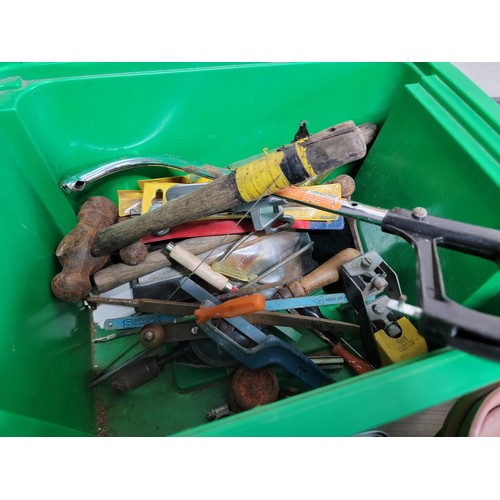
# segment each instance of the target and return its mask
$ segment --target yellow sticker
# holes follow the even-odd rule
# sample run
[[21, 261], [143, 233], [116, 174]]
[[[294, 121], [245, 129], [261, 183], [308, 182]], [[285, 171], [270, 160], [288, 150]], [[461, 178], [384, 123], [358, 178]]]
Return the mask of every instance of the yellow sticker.
[[378, 349], [381, 360], [381, 364], [384, 366], [402, 361], [429, 352], [425, 338], [421, 336], [413, 324], [405, 316], [396, 321], [402, 332], [401, 336], [397, 338], [390, 337], [383, 329], [378, 331], [373, 335]]
[[[290, 215], [298, 220], [321, 221], [330, 221], [337, 220], [339, 216], [330, 212], [308, 207], [299, 204], [295, 205], [292, 201], [292, 205], [287, 205], [284, 209], [285, 215]], [[341, 195], [341, 186], [337, 183], [336, 183], [311, 187], [307, 187], [307, 191], [312, 189], [319, 194], [323, 193], [334, 198], [339, 198]], [[306, 188], [300, 187], [299, 189], [303, 190]]]
[[342, 207], [342, 206], [338, 192], [339, 184], [324, 184], [326, 185], [310, 186], [306, 187], [290, 186], [274, 194], [278, 195], [289, 200], [306, 203], [318, 207], [318, 209], [323, 208], [332, 210], [336, 210]]
[[189, 181], [189, 175], [185, 175], [187, 176], [175, 176], [159, 178], [149, 179], [138, 180], [137, 182], [142, 192], [144, 189], [144, 185], [151, 182], [156, 183], [166, 182], [173, 183], [181, 183], [183, 184]]

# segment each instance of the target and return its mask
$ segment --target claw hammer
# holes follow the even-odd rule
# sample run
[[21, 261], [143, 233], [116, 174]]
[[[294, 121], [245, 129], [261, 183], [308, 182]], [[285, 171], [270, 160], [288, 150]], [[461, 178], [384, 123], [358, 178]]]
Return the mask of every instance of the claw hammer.
[[[294, 143], [285, 145], [255, 160], [243, 165], [194, 192], [166, 204], [159, 209], [123, 222], [99, 229], [81, 258], [90, 259], [107, 255], [134, 242], [147, 235], [173, 226], [228, 210], [243, 203], [250, 202], [342, 165], [362, 158], [366, 155], [367, 145], [375, 136], [376, 126], [372, 124], [364, 124], [357, 126], [350, 120], [326, 129]], [[87, 268], [83, 267], [81, 272], [86, 272]], [[92, 267], [92, 272], [99, 270]]]

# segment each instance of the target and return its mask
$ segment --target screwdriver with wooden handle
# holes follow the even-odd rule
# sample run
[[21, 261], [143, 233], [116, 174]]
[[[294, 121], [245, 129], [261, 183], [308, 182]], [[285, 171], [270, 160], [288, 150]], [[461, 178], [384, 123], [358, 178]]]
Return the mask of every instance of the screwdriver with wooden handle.
[[[340, 266], [360, 255], [359, 251], [353, 248], [346, 248], [332, 257], [303, 278], [295, 281], [284, 287], [279, 291], [279, 295], [285, 298], [294, 297], [301, 297], [309, 295], [313, 292], [327, 285], [332, 284], [338, 281], [340, 276], [339, 272]], [[343, 340], [339, 334], [329, 332], [336, 338], [334, 342], [317, 329], [312, 328], [315, 334], [330, 345], [333, 353], [342, 357], [347, 365], [357, 374], [362, 374], [374, 370], [371, 366], [359, 356], [355, 355], [344, 348], [342, 344]], [[307, 309], [301, 309], [300, 312], [307, 313]]]
[[341, 265], [359, 256], [360, 252], [353, 248], [346, 248], [329, 259], [310, 273], [303, 277], [290, 283], [279, 291], [279, 295], [283, 298], [298, 297], [308, 296], [313, 292], [338, 281], [340, 277], [339, 271]]

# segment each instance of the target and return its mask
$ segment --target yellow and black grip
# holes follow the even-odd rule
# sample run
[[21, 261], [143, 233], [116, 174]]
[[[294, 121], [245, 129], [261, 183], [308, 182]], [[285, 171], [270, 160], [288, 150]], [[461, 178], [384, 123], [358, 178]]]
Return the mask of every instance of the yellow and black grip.
[[366, 146], [375, 136], [375, 125], [365, 124], [357, 127], [351, 120], [329, 128], [296, 142], [284, 146], [266, 154], [258, 159], [241, 166], [234, 171], [181, 198], [171, 201], [159, 209], [102, 230], [96, 236], [91, 251], [94, 256], [106, 255], [127, 245], [149, 234], [187, 222], [228, 210], [244, 202], [252, 201], [303, 181], [311, 177], [331, 169], [362, 158], [366, 155]]

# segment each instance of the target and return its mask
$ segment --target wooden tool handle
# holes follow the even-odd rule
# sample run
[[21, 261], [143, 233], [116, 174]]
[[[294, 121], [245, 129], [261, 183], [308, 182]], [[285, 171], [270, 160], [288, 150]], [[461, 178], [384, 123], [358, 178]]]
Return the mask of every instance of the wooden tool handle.
[[[163, 250], [157, 250], [148, 254], [146, 258], [142, 263], [132, 266], [121, 263], [109, 266], [96, 272], [92, 277], [95, 292], [100, 294], [141, 277], [172, 265], [172, 263], [164, 253]], [[241, 235], [230, 235], [228, 236], [211, 236], [190, 238], [177, 243], [196, 255], [219, 248], [221, 249], [228, 248], [235, 242], [241, 238]]]
[[341, 342], [339, 342], [332, 347], [332, 353], [336, 354], [342, 357], [344, 361], [355, 373], [360, 374], [366, 373], [372, 371], [373, 369], [370, 365], [360, 358], [347, 350], [342, 346]]
[[339, 269], [341, 265], [359, 256], [360, 252], [353, 248], [346, 248], [328, 260], [309, 274], [299, 280], [296, 280], [287, 286], [294, 297], [308, 296], [314, 291], [325, 286], [336, 282], [339, 278]]
[[217, 272], [213, 271], [211, 267], [205, 262], [190, 252], [178, 245], [168, 244], [165, 249], [170, 258], [182, 265], [218, 290], [221, 291], [230, 291], [233, 287], [227, 277]]
[[[124, 247], [119, 250], [119, 255], [123, 263], [128, 265], [133, 266], [137, 265], [143, 262], [146, 258], [148, 254], [148, 249], [147, 245], [142, 242], [138, 241]], [[121, 223], [129, 219], [126, 217], [118, 217], [118, 223]]]
[[135, 266], [143, 262], [146, 258], [148, 254], [148, 250], [146, 245], [141, 242], [135, 242], [119, 250], [119, 255], [123, 263], [131, 266]]
[[268, 195], [328, 170], [364, 157], [366, 153], [366, 142], [372, 136], [365, 134], [365, 128], [357, 127], [351, 120], [314, 134], [305, 140], [285, 145], [258, 159], [239, 167], [230, 173], [181, 198], [168, 202], [159, 209], [114, 226], [104, 229], [97, 234], [91, 251], [94, 256], [106, 255], [127, 245], [151, 233], [227, 210], [244, 202], [254, 201], [262, 196]]

